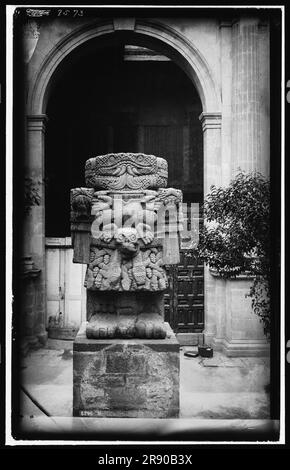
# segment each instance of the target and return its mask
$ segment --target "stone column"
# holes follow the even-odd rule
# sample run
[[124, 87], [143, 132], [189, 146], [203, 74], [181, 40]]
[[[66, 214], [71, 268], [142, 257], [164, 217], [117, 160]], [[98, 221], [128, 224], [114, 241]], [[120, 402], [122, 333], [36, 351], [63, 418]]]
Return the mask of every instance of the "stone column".
[[36, 292], [34, 309], [35, 321], [35, 334], [39, 341], [43, 343], [47, 340], [47, 333], [45, 328], [46, 318], [46, 292], [45, 249], [45, 197], [44, 178], [45, 174], [44, 163], [44, 146], [45, 124], [47, 120], [46, 115], [28, 115], [27, 120], [26, 151], [25, 162], [25, 174], [32, 179], [34, 187], [38, 189], [40, 198], [40, 204], [32, 206], [27, 218], [25, 226], [24, 247], [24, 253], [31, 255], [33, 262], [37, 269], [41, 270], [40, 274], [35, 281], [35, 288]]
[[[209, 193], [211, 185], [215, 185], [220, 186], [222, 182], [221, 145], [221, 113], [215, 112], [216, 113], [203, 112], [200, 116], [204, 138], [204, 194], [207, 195]], [[216, 333], [216, 316], [215, 312], [216, 304], [216, 284], [215, 280], [211, 275], [207, 266], [205, 266], [204, 281], [204, 297], [205, 319], [205, 325], [204, 336], [205, 342], [210, 344]]]
[[211, 184], [219, 186], [222, 184], [221, 151], [221, 112], [203, 112], [199, 117], [202, 124], [202, 128], [204, 137], [204, 193], [205, 195], [209, 193]]
[[[267, 91], [262, 101], [260, 92], [261, 88], [261, 84], [266, 84], [269, 79], [269, 71], [260, 65], [267, 63], [267, 55], [261, 42], [258, 19], [254, 18], [243, 18], [232, 25], [232, 170], [231, 172], [233, 177], [239, 168], [247, 172], [257, 170], [266, 174], [268, 173], [269, 162], [269, 115], [269, 110], [267, 104], [269, 97]], [[269, 37], [264, 34], [263, 42], [268, 43]], [[264, 142], [268, 139], [268, 145]], [[260, 72], [265, 72], [265, 76]]]
[[222, 117], [221, 144], [222, 152], [221, 150], [222, 166], [222, 185], [226, 186], [230, 183], [231, 177], [231, 150], [232, 128], [232, 107], [231, 103], [232, 95], [232, 46], [231, 42], [232, 30], [232, 21], [221, 21], [219, 28], [220, 28], [221, 64], [221, 83], [222, 105]]
[[[222, 182], [226, 186], [229, 182], [229, 175], [232, 179], [239, 169], [247, 172], [258, 171], [268, 176], [269, 170], [269, 73], [267, 48], [269, 44], [269, 36], [267, 30], [267, 25], [260, 25], [257, 18], [241, 18], [229, 28], [229, 23], [221, 24], [223, 103], [223, 137], [222, 141], [223, 167], [230, 167], [230, 173], [224, 172]], [[214, 348], [223, 350], [229, 356], [252, 356], [268, 354], [268, 346], [263, 334], [262, 327], [257, 317], [252, 310], [250, 300], [246, 295], [249, 291], [252, 280], [243, 275], [237, 278], [224, 281], [218, 277], [212, 280], [215, 286], [214, 294], [215, 298], [215, 310], [217, 330], [212, 342]]]
[[25, 355], [30, 348], [34, 348], [39, 346], [39, 341], [35, 333], [35, 301], [36, 291], [34, 283], [41, 271], [34, 268], [32, 258], [29, 256], [25, 256], [23, 260], [21, 268], [21, 279], [22, 283], [21, 296], [21, 316], [20, 320], [21, 342], [20, 344], [21, 352]]

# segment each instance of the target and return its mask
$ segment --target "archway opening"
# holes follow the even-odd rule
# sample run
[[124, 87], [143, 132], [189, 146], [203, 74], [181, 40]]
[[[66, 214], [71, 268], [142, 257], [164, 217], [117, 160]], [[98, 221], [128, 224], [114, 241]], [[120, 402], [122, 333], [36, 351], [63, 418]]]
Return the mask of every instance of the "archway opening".
[[[69, 216], [69, 188], [85, 185], [84, 176], [84, 164], [87, 159], [98, 154], [126, 151], [151, 153], [167, 158], [169, 167], [169, 176], [168, 185], [183, 189], [185, 201], [192, 202], [201, 202], [203, 193], [203, 141], [201, 125], [198, 117], [202, 111], [201, 101], [192, 83], [180, 67], [167, 57], [158, 52], [122, 43], [87, 51], [64, 67], [50, 95], [47, 106], [48, 121], [46, 134], [45, 171], [47, 183], [46, 196], [46, 237], [62, 237], [70, 235]], [[57, 208], [54, 201], [58, 201]]]
[[[85, 186], [84, 171], [85, 161], [93, 156], [110, 152], [141, 152], [153, 154], [167, 159], [169, 170], [168, 185], [181, 189], [186, 203], [200, 203], [203, 199], [203, 137], [199, 116], [202, 111], [202, 104], [198, 93], [191, 80], [174, 60], [153, 44], [137, 41], [130, 36], [113, 35], [106, 38], [100, 38], [80, 47], [62, 63], [53, 82], [47, 102], [46, 112], [48, 119], [46, 134], [45, 167], [46, 183], [46, 237], [70, 237], [70, 188]], [[181, 283], [176, 279], [172, 295], [167, 297], [167, 318], [175, 329], [183, 325], [182, 331], [201, 331], [203, 327], [203, 282], [195, 281], [191, 275], [191, 284]], [[173, 296], [183, 296], [175, 313], [171, 310], [176, 302]], [[48, 317], [51, 310], [48, 305]]]

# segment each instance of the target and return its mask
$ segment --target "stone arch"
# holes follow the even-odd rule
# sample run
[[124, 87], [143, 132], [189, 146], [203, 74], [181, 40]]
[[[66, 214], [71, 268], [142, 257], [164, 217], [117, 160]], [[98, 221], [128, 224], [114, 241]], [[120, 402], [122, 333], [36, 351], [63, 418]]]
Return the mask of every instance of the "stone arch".
[[220, 112], [221, 108], [220, 93], [212, 73], [205, 59], [199, 51], [183, 36], [172, 28], [153, 20], [138, 20], [133, 19], [129, 20], [124, 18], [119, 20], [112, 20], [96, 23], [95, 21], [72, 31], [53, 47], [50, 53], [44, 60], [33, 81], [33, 84], [28, 94], [28, 115], [41, 115], [45, 114], [46, 106], [52, 79], [58, 68], [65, 58], [77, 48], [82, 45], [93, 39], [122, 32], [129, 32], [133, 40], [139, 38], [138, 44], [142, 39], [147, 46], [153, 46], [161, 47], [162, 52], [172, 58], [187, 74], [194, 84], [199, 94], [201, 100], [204, 113]]
[[[205, 59], [197, 48], [181, 34], [172, 28], [157, 21], [150, 19], [119, 18], [105, 21], [94, 21], [75, 29], [56, 42], [39, 66], [35, 64], [35, 70], [29, 80], [30, 86], [28, 90], [26, 110], [27, 118], [27, 130], [26, 163], [28, 171], [42, 182], [45, 176], [44, 160], [46, 111], [46, 106], [50, 95], [51, 87], [56, 83], [58, 75], [65, 63], [81, 51], [83, 46], [88, 47], [100, 39], [106, 41], [122, 35], [137, 45], [142, 45], [158, 51], [174, 60], [184, 71], [192, 81], [200, 96], [203, 111], [200, 117], [204, 138], [204, 192], [206, 193], [211, 184], [220, 184], [221, 178], [221, 95], [215, 77]], [[38, 304], [35, 309], [35, 320], [37, 327], [36, 336], [42, 340], [47, 336], [45, 327], [46, 317], [46, 288], [45, 235], [45, 191], [43, 183], [40, 187], [40, 195], [41, 201], [39, 206], [33, 207], [26, 223], [27, 227], [24, 231], [28, 234], [24, 250], [32, 255], [34, 261], [41, 271], [37, 284], [38, 298]], [[211, 317], [212, 313], [210, 302], [205, 301], [205, 323], [210, 335], [215, 319]], [[206, 275], [205, 280], [205, 300], [211, 288], [210, 280]]]

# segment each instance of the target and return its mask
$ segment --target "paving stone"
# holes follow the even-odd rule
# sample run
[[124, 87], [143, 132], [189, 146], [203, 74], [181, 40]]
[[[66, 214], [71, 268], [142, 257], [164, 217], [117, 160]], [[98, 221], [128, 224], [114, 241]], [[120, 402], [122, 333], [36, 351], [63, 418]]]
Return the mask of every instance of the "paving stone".
[[[264, 419], [269, 417], [269, 395], [265, 392], [265, 388], [270, 382], [269, 358], [231, 358], [231, 362], [235, 363], [238, 359], [242, 367], [204, 367], [200, 357], [194, 358], [185, 358], [183, 348], [180, 354], [180, 417], [207, 420], [206, 416], [218, 419], [237, 419], [241, 416], [253, 419]], [[22, 383], [33, 397], [53, 416], [60, 417], [72, 417], [72, 400], [73, 376], [72, 359], [64, 360], [60, 349], [41, 349], [31, 353], [24, 359], [23, 364], [25, 368], [21, 370]], [[35, 411], [35, 406], [28, 407], [29, 398], [23, 400], [22, 414], [28, 416]], [[221, 353], [215, 354], [212, 360], [218, 358], [220, 365], [230, 359]], [[141, 382], [141, 376], [127, 376], [127, 382], [132, 381], [132, 387], [136, 380]], [[102, 399], [102, 392], [96, 391], [100, 399]], [[167, 360], [171, 362], [173, 358], [168, 355]], [[49, 347], [53, 348], [53, 339]], [[154, 394], [154, 387], [149, 393]], [[137, 350], [143, 349], [139, 344]]]

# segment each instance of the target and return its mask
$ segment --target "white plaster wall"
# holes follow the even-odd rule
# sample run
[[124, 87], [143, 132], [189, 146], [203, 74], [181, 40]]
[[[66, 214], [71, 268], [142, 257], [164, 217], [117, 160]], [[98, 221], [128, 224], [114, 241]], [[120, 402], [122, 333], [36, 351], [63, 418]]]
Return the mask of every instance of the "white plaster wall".
[[221, 37], [220, 39], [219, 23], [217, 19], [199, 18], [165, 18], [160, 20], [174, 29], [186, 38], [203, 56], [209, 66], [215, 80], [215, 81], [219, 88], [221, 87], [220, 67], [221, 67], [220, 61]]

